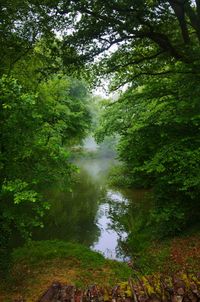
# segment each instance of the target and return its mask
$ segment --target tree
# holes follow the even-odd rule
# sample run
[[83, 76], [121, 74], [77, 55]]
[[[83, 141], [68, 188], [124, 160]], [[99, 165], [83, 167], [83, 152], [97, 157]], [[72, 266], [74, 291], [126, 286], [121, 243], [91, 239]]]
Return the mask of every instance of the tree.
[[199, 169], [199, 114], [200, 110], [198, 97], [199, 93], [199, 89], [196, 83], [196, 76], [175, 75], [164, 77], [161, 82], [154, 79], [149, 80], [146, 85], [140, 86], [136, 89], [130, 89], [115, 103], [109, 103], [103, 114], [101, 125], [97, 132], [97, 137], [100, 141], [106, 136], [112, 134], [120, 134], [120, 142], [118, 148], [119, 158], [125, 163], [126, 167], [125, 173], [128, 177], [126, 184], [130, 186], [154, 188], [154, 197], [156, 208], [155, 212], [158, 216], [153, 215], [153, 222], [154, 226], [156, 220], [159, 225], [159, 233], [166, 234], [173, 234], [183, 229], [184, 226], [193, 224], [198, 221], [199, 205], [198, 195], [199, 195], [200, 186], [198, 173]]
[[[117, 60], [109, 60], [111, 71], [121, 68], [156, 60], [156, 58], [162, 59], [179, 60], [187, 63], [198, 60], [198, 55], [194, 48], [198, 47], [200, 39], [200, 5], [199, 0], [193, 1], [188, 0], [184, 1], [180, 0], [163, 0], [121, 1], [117, 0], [107, 3], [101, 0], [93, 1], [78, 1], [71, 0], [67, 1], [46, 1], [40, 5], [37, 1], [24, 1], [16, 2], [7, 1], [2, 4], [1, 19], [1, 23], [4, 35], [2, 35], [2, 42], [7, 46], [6, 42], [10, 41], [9, 35], [14, 42], [14, 35], [20, 44], [20, 38], [31, 45], [42, 35], [49, 36], [60, 30], [63, 37], [66, 37], [65, 42], [69, 47], [70, 41], [72, 48], [77, 47], [82, 58], [88, 61], [93, 60], [93, 57], [103, 53], [108, 52], [113, 45], [119, 46], [117, 52], [126, 64], [116, 64]], [[145, 54], [134, 50], [139, 43], [145, 44]], [[190, 52], [193, 49], [193, 56], [191, 59]], [[11, 45], [9, 49], [15, 49]], [[23, 50], [27, 48], [22, 45]], [[127, 50], [124, 54], [122, 50]], [[12, 54], [9, 56], [11, 60]]]
[[[66, 6], [66, 11], [72, 11], [71, 16], [75, 29], [70, 39], [78, 48], [86, 60], [91, 60], [95, 56], [107, 52], [107, 56], [111, 58], [107, 62], [108, 71], [112, 72], [116, 71], [125, 72], [130, 68], [129, 74], [133, 75], [132, 69], [139, 65], [144, 67], [146, 62], [156, 62], [158, 58], [162, 63], [167, 60], [174, 61], [181, 61], [186, 63], [198, 60], [198, 54], [194, 52], [199, 46], [199, 30], [200, 26], [199, 1], [159, 1], [155, 0], [151, 1], [127, 1], [113, 1], [108, 3], [104, 1], [70, 1], [71, 6]], [[112, 56], [108, 51], [116, 45]], [[74, 14], [81, 14], [81, 18], [74, 18]], [[147, 73], [144, 68], [141, 74]], [[193, 57], [190, 52], [192, 50]]]
[[[12, 245], [13, 234], [18, 233], [20, 237], [28, 239], [34, 226], [42, 225], [42, 217], [48, 206], [41, 193], [43, 186], [49, 185], [57, 179], [65, 182], [66, 188], [70, 188], [73, 174], [76, 170], [70, 159], [70, 150], [72, 145], [78, 143], [86, 134], [90, 126], [90, 115], [88, 107], [89, 93], [88, 95], [86, 84], [63, 74], [63, 71], [74, 72], [67, 65], [69, 60], [73, 61], [76, 56], [76, 52], [72, 52], [67, 48], [63, 49], [63, 43], [56, 35], [55, 31], [61, 30], [62, 21], [62, 15], [57, 13], [55, 9], [58, 2], [47, 1], [41, 5], [36, 1], [5, 1], [1, 5], [0, 17], [1, 65], [0, 73], [1, 77], [0, 82], [1, 89], [0, 120], [1, 129], [0, 134], [1, 139], [0, 152], [0, 209], [1, 233], [0, 252], [5, 251], [1, 265], [6, 263], [5, 256], [9, 254], [7, 249]], [[65, 71], [62, 65], [65, 60]]]
[[[56, 180], [63, 181], [66, 187], [70, 188], [71, 184], [72, 176], [76, 169], [70, 161], [70, 146], [76, 143], [79, 143], [86, 133], [90, 123], [90, 114], [87, 105], [86, 93], [83, 92], [83, 85], [66, 77], [55, 76], [50, 80], [39, 84], [37, 93], [25, 92], [15, 79], [8, 77], [3, 77], [0, 82], [1, 88], [1, 109], [0, 113], [1, 133], [1, 152], [0, 163], [1, 177], [0, 181], [1, 185], [0, 201], [1, 238], [0, 249], [3, 249], [12, 243], [13, 236], [17, 234], [25, 239], [29, 237], [33, 227], [43, 224], [41, 218], [48, 207], [47, 201], [42, 198], [42, 187], [49, 185]], [[75, 85], [79, 91], [75, 96], [73, 92]]]
[[[74, 32], [66, 39], [66, 43], [71, 43], [77, 50], [83, 60], [90, 63], [97, 56], [98, 73], [111, 78], [111, 90], [126, 86], [127, 90], [116, 102], [110, 102], [107, 106], [98, 134], [99, 139], [111, 133], [117, 133], [121, 135], [119, 150], [120, 159], [124, 161], [129, 171], [129, 185], [146, 185], [154, 188], [155, 210], [152, 215], [154, 222], [158, 223], [160, 232], [164, 235], [173, 235], [189, 225], [198, 221], [198, 195], [200, 190], [198, 177], [199, 163], [199, 141], [198, 134], [199, 124], [198, 120], [199, 112], [198, 91], [200, 70], [199, 56], [200, 52], [199, 35], [200, 26], [199, 1], [116, 1], [108, 2], [100, 1], [71, 1], [67, 11], [71, 12], [71, 21], [74, 25]], [[191, 219], [194, 214], [196, 219]]]

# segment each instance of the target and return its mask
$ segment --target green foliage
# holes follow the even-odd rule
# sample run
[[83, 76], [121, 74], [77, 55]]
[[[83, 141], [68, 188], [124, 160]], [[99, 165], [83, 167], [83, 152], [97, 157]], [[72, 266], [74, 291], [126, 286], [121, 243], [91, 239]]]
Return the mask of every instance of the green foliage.
[[77, 169], [71, 162], [71, 147], [82, 140], [90, 127], [90, 114], [88, 106], [88, 96], [86, 84], [76, 79], [62, 74], [63, 70], [71, 74], [76, 72], [72, 67], [67, 66], [71, 56], [72, 62], [77, 54], [68, 48], [63, 48], [63, 41], [56, 37], [54, 30], [62, 27], [62, 14], [56, 17], [57, 13], [52, 11], [56, 7], [56, 3], [45, 2], [42, 6], [33, 2], [16, 1], [12, 2], [5, 1], [2, 5], [0, 22], [1, 32], [0, 38], [1, 42], [0, 95], [0, 138], [1, 142], [0, 149], [0, 217], [1, 226], [0, 253], [0, 263], [5, 264], [5, 255], [15, 244], [13, 237], [18, 237], [24, 240], [30, 237], [32, 229], [37, 226], [42, 226], [42, 218], [49, 207], [47, 200], [42, 196], [41, 192], [44, 185], [50, 186], [54, 181], [64, 184], [66, 188], [70, 189], [73, 174]]
[[[73, 143], [79, 143], [81, 139], [85, 136], [85, 132], [89, 129], [90, 121], [90, 115], [88, 105], [88, 99], [86, 99], [87, 95], [85, 86], [80, 82], [62, 77], [57, 76], [52, 79], [40, 84], [38, 89], [40, 98], [44, 103], [43, 112], [45, 112], [47, 122], [45, 125], [47, 130], [50, 132], [51, 138], [54, 142], [62, 136], [62, 141], [58, 141], [61, 145], [65, 144], [69, 145]], [[45, 108], [45, 104], [50, 107]]]
[[[198, 136], [199, 128], [199, 59], [200, 21], [199, 6], [197, 2], [185, 1], [137, 1], [133, 3], [128, 0], [123, 2], [118, 1], [107, 3], [100, 1], [83, 1], [79, 3], [71, 0], [71, 21], [75, 26], [75, 30], [67, 40], [83, 52], [87, 61], [102, 53], [98, 66], [98, 73], [111, 79], [111, 89], [116, 89], [127, 85], [128, 89], [117, 101], [108, 101], [107, 106], [97, 133], [97, 138], [100, 142], [106, 137], [113, 134], [117, 134], [121, 137], [118, 147], [119, 159], [125, 163], [124, 174], [119, 180], [114, 175], [115, 181], [134, 186], [154, 188], [155, 211], [149, 217], [150, 222], [156, 224], [156, 228], [162, 236], [175, 234], [191, 223], [198, 222], [199, 205], [198, 198], [200, 189], [199, 182], [199, 140]], [[83, 18], [77, 19], [73, 16], [80, 11]], [[118, 46], [112, 48], [113, 44]]]
[[[115, 166], [110, 170], [109, 177], [109, 184], [112, 186], [117, 187], [132, 188], [134, 184], [134, 188], [141, 188], [141, 180], [139, 175], [133, 175], [130, 170], [128, 166], [123, 163]], [[143, 188], [148, 188], [149, 186], [149, 181], [148, 179], [144, 179], [142, 185]]]
[[[74, 18], [71, 22], [76, 25], [75, 30], [67, 40], [84, 53], [86, 61], [102, 53], [98, 66], [98, 73], [111, 79], [111, 90], [123, 87], [127, 88], [117, 101], [108, 101], [97, 133], [97, 138], [99, 142], [113, 133], [121, 136], [118, 148], [119, 159], [125, 163], [123, 176], [114, 176], [114, 182], [119, 181], [128, 186], [145, 187], [153, 188], [154, 192], [155, 209], [149, 217], [149, 223], [155, 224], [160, 236], [174, 235], [191, 223], [196, 223], [199, 218], [199, 194], [200, 190], [199, 175], [199, 115], [200, 111], [199, 102], [199, 65], [200, 15], [198, 2], [184, 1], [137, 1], [133, 3], [128, 0], [123, 2], [118, 1], [107, 3], [100, 1], [94, 1], [71, 2], [71, 10], [75, 14], [82, 12], [82, 18], [78, 19]], [[118, 46], [112, 48], [113, 44]]]
[[[199, 142], [199, 114], [200, 110], [198, 97], [199, 93], [198, 78], [192, 75], [175, 75], [166, 76], [159, 80], [155, 79], [150, 80], [143, 85], [136, 88], [130, 89], [114, 104], [110, 103], [105, 110], [102, 120], [101, 126], [97, 132], [98, 138], [114, 133], [120, 134], [120, 140], [118, 148], [119, 156], [120, 160], [125, 161], [125, 167], [122, 175], [123, 179], [128, 174], [129, 182], [123, 180], [123, 184], [143, 187], [147, 186], [154, 189], [154, 209], [151, 215], [149, 215], [149, 223], [156, 225], [156, 231], [159, 236], [173, 235], [180, 231], [189, 224], [198, 222], [199, 216], [199, 197], [200, 185], [199, 170], [200, 164], [199, 160], [200, 156]], [[184, 65], [179, 64], [180, 71], [184, 69]]]
[[[7, 246], [12, 245], [12, 237], [14, 232], [19, 233], [20, 237], [28, 238], [33, 227], [42, 226], [41, 218], [49, 207], [47, 201], [42, 198], [41, 191], [41, 187], [57, 180], [63, 180], [66, 187], [70, 188], [71, 182], [71, 177], [76, 169], [70, 161], [70, 149], [73, 144], [80, 142], [89, 128], [90, 120], [90, 115], [87, 105], [86, 94], [83, 89], [83, 85], [77, 81], [61, 76], [56, 76], [50, 80], [40, 83], [36, 93], [24, 92], [22, 87], [11, 77], [4, 76], [0, 81], [1, 101], [0, 123], [1, 125], [1, 154], [0, 159], [1, 181], [0, 206], [1, 218], [1, 240], [0, 245], [3, 250], [5, 242], [4, 235], [7, 239]], [[77, 94], [72, 93], [75, 86], [77, 89]]]
[[[61, 65], [82, 67], [83, 62], [94, 62], [93, 58], [97, 57], [98, 66], [94, 68], [92, 63], [87, 69], [92, 72], [90, 78], [96, 83], [95, 73], [111, 78], [111, 90], [126, 86], [127, 90], [117, 101], [104, 102], [105, 112], [96, 135], [99, 141], [114, 134], [120, 137], [118, 148], [119, 159], [125, 163], [122, 180], [123, 184], [130, 186], [153, 188], [154, 198], [154, 209], [148, 216], [148, 225], [154, 225], [159, 237], [176, 234], [189, 225], [199, 221], [199, 195], [200, 189], [199, 164], [199, 119], [200, 115], [199, 98], [200, 62], [199, 64], [200, 18], [199, 1], [116, 1], [108, 2], [99, 0], [67, 1], [60, 1], [46, 1], [41, 5], [33, 1], [5, 1], [0, 12], [1, 40], [1, 75], [6, 74], [14, 77], [2, 77], [0, 82], [1, 94], [0, 122], [1, 130], [1, 153], [0, 157], [1, 187], [1, 219], [3, 232], [8, 235], [13, 227], [24, 235], [29, 233], [29, 229], [39, 222], [30, 212], [36, 217], [41, 216], [47, 206], [40, 195], [39, 187], [60, 178], [65, 179], [67, 186], [70, 187], [71, 175], [75, 169], [70, 162], [70, 148], [84, 137], [90, 122], [84, 84], [60, 75], [57, 71], [63, 69]], [[62, 39], [55, 39], [55, 32], [62, 33]]]

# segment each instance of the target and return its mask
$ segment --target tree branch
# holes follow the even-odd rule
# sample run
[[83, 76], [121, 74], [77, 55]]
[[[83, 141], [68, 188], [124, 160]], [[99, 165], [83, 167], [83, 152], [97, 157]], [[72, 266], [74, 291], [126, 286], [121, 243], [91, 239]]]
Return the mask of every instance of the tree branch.
[[[94, 57], [99, 55], [105, 52], [106, 51], [107, 51], [114, 45], [124, 41], [124, 38], [119, 38], [117, 39], [116, 39], [110, 42], [106, 40], [106, 42], [109, 42], [110, 44], [106, 46], [103, 47], [103, 46], [97, 50], [95, 51], [91, 54], [87, 56], [87, 55], [84, 56], [86, 60], [90, 60], [94, 58]], [[102, 38], [98, 39], [101, 40], [101, 39]], [[105, 41], [105, 39], [102, 40]]]
[[190, 20], [191, 24], [191, 26], [195, 29], [197, 37], [200, 43], [200, 19], [193, 9], [190, 5], [191, 4], [187, 1], [186, 0], [185, 7], [185, 11]]
[[200, 18], [200, 0], [195, 0], [195, 1], [197, 8], [197, 13], [199, 20]]
[[147, 34], [146, 32], [146, 37], [150, 38], [152, 40], [164, 50], [169, 53], [170, 53], [171, 56], [178, 60], [183, 60], [183, 56], [181, 56], [173, 46], [170, 41], [168, 37], [164, 34], [155, 32], [148, 32]]
[[[154, 27], [149, 24], [148, 26], [147, 21], [142, 20], [142, 24], [140, 20], [139, 20], [139, 16], [134, 16], [140, 21], [138, 25], [138, 29], [135, 29], [137, 27], [132, 26], [132, 30], [129, 29], [129, 38], [133, 40], [139, 38], [149, 38], [155, 43], [163, 50], [168, 53], [177, 60], [181, 60], [184, 61], [183, 55], [180, 54], [177, 50], [172, 44], [167, 35], [159, 32], [154, 32]], [[118, 24], [120, 27], [120, 31], [119, 35], [121, 35], [120, 41], [126, 40], [128, 35], [124, 38], [123, 29], [127, 31], [126, 23], [121, 22], [120, 20], [116, 18], [109, 15], [103, 14], [97, 11], [93, 11], [93, 10], [88, 8], [84, 5], [80, 5], [77, 9], [80, 13], [87, 14], [95, 18], [95, 20], [100, 20], [106, 23], [104, 25], [108, 27], [113, 24]], [[149, 30], [140, 29], [141, 25], [139, 29], [139, 24], [149, 28], [147, 29]], [[107, 48], [102, 49], [101, 54], [104, 50], [108, 50], [109, 46], [105, 47]], [[185, 38], [187, 41], [187, 32], [185, 32]], [[184, 30], [186, 31], [186, 27]], [[185, 23], [184, 26], [186, 26]], [[97, 25], [98, 27], [98, 22]], [[92, 38], [94, 37], [89, 37]]]
[[174, 74], [191, 74], [200, 75], [200, 73], [192, 71], [183, 71], [167, 70], [169, 71], [155, 72], [143, 72], [136, 74], [132, 77], [125, 81], [123, 83], [116, 87], [116, 89], [118, 89], [125, 85], [142, 76], [160, 76]]
[[120, 64], [116, 65], [109, 71], [110, 73], [115, 71], [119, 69], [119, 68], [123, 68], [131, 65], [136, 65], [141, 63], [145, 61], [151, 60], [157, 58], [157, 57], [165, 52], [164, 50], [163, 50], [159, 52], [150, 56], [141, 58], [137, 60], [129, 62], [128, 62], [125, 64]]
[[190, 41], [190, 39], [187, 24], [185, 18], [185, 14], [184, 1], [181, 1], [169, 0], [169, 2], [172, 8], [173, 9], [176, 16], [180, 25], [181, 30], [183, 39], [185, 44], [188, 44]]

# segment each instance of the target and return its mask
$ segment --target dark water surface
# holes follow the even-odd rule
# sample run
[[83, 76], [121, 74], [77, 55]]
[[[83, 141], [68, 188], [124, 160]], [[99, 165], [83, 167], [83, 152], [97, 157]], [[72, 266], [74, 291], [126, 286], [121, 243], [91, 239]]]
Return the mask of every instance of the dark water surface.
[[36, 230], [33, 235], [33, 240], [38, 240], [55, 239], [78, 242], [89, 246], [94, 250], [99, 251], [109, 258], [123, 260], [123, 255], [118, 255], [117, 251], [118, 241], [122, 238], [126, 238], [126, 233], [122, 232], [116, 232], [112, 227], [112, 221], [109, 214], [113, 203], [131, 203], [140, 201], [144, 197], [144, 192], [140, 191], [126, 190], [119, 190], [107, 187], [107, 178], [109, 170], [115, 163], [114, 158], [83, 158], [76, 161], [76, 165], [80, 168], [80, 171], [77, 182], [73, 188], [72, 192], [62, 192], [57, 188], [50, 188], [46, 194], [51, 205], [49, 212], [46, 216], [43, 229]]

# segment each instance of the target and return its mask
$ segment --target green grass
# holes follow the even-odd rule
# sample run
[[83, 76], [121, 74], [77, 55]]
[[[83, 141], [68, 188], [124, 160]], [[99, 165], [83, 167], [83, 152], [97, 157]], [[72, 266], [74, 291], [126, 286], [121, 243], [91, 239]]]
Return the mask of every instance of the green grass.
[[29, 301], [34, 301], [50, 286], [52, 282], [56, 280], [62, 283], [73, 284], [80, 288], [84, 288], [91, 284], [98, 284], [104, 286], [112, 286], [120, 282], [127, 281], [131, 274], [131, 270], [127, 264], [112, 260], [105, 259], [104, 256], [97, 252], [92, 251], [87, 247], [80, 244], [54, 240], [49, 240], [47, 241], [33, 241], [20, 248], [15, 249], [12, 254], [12, 265], [9, 278], [0, 283], [0, 301], [13, 301], [14, 298], [18, 296], [22, 296]]
[[[85, 288], [92, 284], [97, 284], [103, 287], [108, 288], [127, 281], [131, 277], [135, 277], [133, 270], [125, 263], [106, 259], [100, 253], [92, 251], [87, 247], [79, 244], [55, 240], [51, 241], [33, 241], [20, 248], [15, 249], [12, 255], [13, 263], [10, 273], [10, 280], [5, 280], [0, 282], [0, 301], [13, 301], [16, 297], [23, 296], [26, 301], [36, 301], [41, 295], [55, 280], [65, 284], [72, 284], [80, 288]], [[194, 235], [193, 237], [175, 238], [171, 241], [166, 241], [162, 243], [156, 243], [143, 252], [140, 256], [138, 264], [141, 271], [134, 270], [138, 276], [149, 274], [155, 275], [163, 272], [166, 276], [180, 271], [199, 272], [199, 259], [200, 239], [198, 235]]]
[[[71, 261], [74, 265], [78, 264], [78, 265], [81, 270], [85, 270], [86, 275], [89, 274], [91, 275], [90, 270], [99, 269], [105, 267], [110, 270], [111, 275], [115, 274], [119, 279], [126, 280], [131, 274], [131, 270], [126, 263], [105, 259], [103, 255], [97, 252], [91, 250], [87, 247], [83, 245], [76, 243], [67, 242], [56, 240], [48, 240], [44, 241], [32, 241], [24, 246], [19, 248], [15, 249], [12, 255], [13, 264], [21, 263], [22, 262], [27, 264], [31, 266], [38, 265], [42, 262], [46, 261], [50, 262], [50, 261], [58, 258], [60, 262], [63, 259]], [[89, 270], [89, 273], [86, 271]]]
[[22, 260], [31, 264], [36, 264], [41, 261], [45, 260], [49, 260], [57, 258], [61, 259], [64, 258], [75, 258], [80, 261], [81, 266], [87, 267], [92, 265], [98, 267], [104, 264], [105, 260], [103, 256], [99, 253], [90, 250], [90, 249], [83, 245], [67, 242], [55, 240], [48, 240], [46, 241], [33, 241], [22, 247], [15, 249], [12, 255], [14, 263], [22, 261]]

